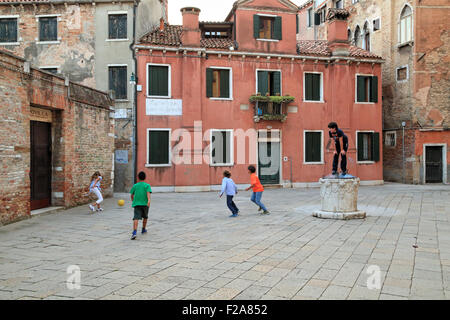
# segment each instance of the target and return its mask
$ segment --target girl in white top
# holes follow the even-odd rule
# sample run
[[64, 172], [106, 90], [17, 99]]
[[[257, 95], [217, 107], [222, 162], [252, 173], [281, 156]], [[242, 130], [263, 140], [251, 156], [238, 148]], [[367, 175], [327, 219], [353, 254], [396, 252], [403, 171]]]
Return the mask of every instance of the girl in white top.
[[[97, 171], [92, 175], [91, 182], [89, 187], [89, 191], [94, 193], [97, 197], [97, 201], [92, 204], [89, 205], [89, 207], [93, 212], [98, 211], [102, 211], [104, 210], [100, 207], [100, 203], [104, 200], [103, 199], [101, 192], [100, 184], [102, 179], [102, 177], [99, 171]], [[97, 206], [97, 209], [95, 209], [95, 206]]]

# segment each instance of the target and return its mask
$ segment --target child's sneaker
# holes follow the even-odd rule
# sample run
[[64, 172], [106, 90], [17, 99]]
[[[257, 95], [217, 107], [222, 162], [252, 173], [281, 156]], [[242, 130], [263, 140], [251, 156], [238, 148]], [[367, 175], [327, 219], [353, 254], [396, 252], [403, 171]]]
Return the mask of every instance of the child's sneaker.
[[239, 215], [237, 214], [233, 214], [228, 217], [237, 217]]
[[143, 228], [141, 233], [144, 234], [146, 234], [147, 233], [147, 229], [145, 229]]
[[262, 211], [262, 209], [263, 208], [259, 207], [258, 211]]
[[263, 214], [270, 214], [270, 212], [266, 210], [263, 212], [261, 213]]
[[135, 240], [136, 238], [137, 231], [135, 230], [134, 230], [131, 237], [131, 240]]
[[91, 210], [91, 211], [95, 212], [95, 208], [91, 205], [89, 205], [89, 207]]
[[97, 211], [99, 212], [103, 211], [103, 208], [98, 208]]

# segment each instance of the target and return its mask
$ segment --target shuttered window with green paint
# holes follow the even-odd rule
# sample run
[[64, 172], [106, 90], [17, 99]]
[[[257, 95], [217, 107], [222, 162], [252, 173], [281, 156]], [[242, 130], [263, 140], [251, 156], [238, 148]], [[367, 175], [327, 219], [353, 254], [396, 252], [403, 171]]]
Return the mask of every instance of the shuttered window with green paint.
[[211, 146], [212, 164], [231, 164], [232, 161], [231, 157], [232, 135], [232, 131], [212, 131], [212, 137]]
[[254, 14], [253, 18], [254, 38], [259, 39], [265, 39], [282, 40], [282, 18], [278, 16], [276, 17], [271, 17]]
[[231, 74], [229, 69], [222, 69], [206, 68], [206, 87], [207, 97], [216, 98], [231, 98], [230, 78], [230, 74]]
[[127, 76], [127, 66], [114, 66], [109, 68], [109, 90], [113, 91], [115, 99], [127, 99], [127, 83], [128, 85]]
[[380, 159], [380, 140], [378, 132], [358, 132], [357, 141], [357, 155], [358, 161], [371, 161], [378, 162]]
[[170, 96], [169, 95], [169, 66], [148, 65], [148, 96], [166, 97]]
[[305, 162], [321, 162], [322, 160], [322, 132], [305, 132], [305, 142], [304, 140], [305, 146]]
[[322, 87], [321, 89], [322, 82], [321, 80], [322, 74], [316, 73], [305, 73], [305, 82], [304, 84], [305, 88], [304, 93], [305, 91], [305, 96], [304, 100], [307, 101], [321, 101], [322, 99]]
[[357, 102], [369, 102], [378, 103], [378, 76], [359, 76], [358, 74], [356, 84], [357, 87], [356, 91], [357, 97]]
[[12, 43], [17, 42], [17, 18], [1, 18], [0, 21], [0, 42], [7, 43]]
[[148, 164], [157, 165], [165, 165], [169, 164], [169, 130], [151, 130], [147, 132], [149, 135], [148, 139], [149, 143], [148, 150]]
[[54, 17], [40, 17], [39, 20], [39, 41], [56, 41], [58, 40], [57, 35], [57, 18], [56, 16]]
[[268, 93], [272, 96], [274, 96], [278, 94], [281, 95], [281, 71], [257, 71], [257, 92], [264, 96]]

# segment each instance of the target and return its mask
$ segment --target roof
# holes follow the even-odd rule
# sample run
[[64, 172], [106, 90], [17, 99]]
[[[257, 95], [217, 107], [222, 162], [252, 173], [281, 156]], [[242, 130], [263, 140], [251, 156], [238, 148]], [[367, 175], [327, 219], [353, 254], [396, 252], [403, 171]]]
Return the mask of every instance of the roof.
[[123, 2], [121, 3], [128, 2], [132, 2], [135, 0], [0, 0], [0, 5], [13, 4], [23, 4], [44, 3], [50, 3], [59, 4], [64, 3], [85, 4], [89, 4], [94, 2], [98, 3]]
[[313, 0], [310, 0], [306, 2], [301, 5], [300, 5], [298, 9], [301, 10], [304, 8], [309, 6], [313, 4]]
[[[302, 55], [317, 56], [331, 56], [331, 50], [329, 44], [326, 40], [301, 40], [297, 42], [297, 50], [298, 54]], [[382, 58], [370, 52], [356, 46], [350, 45], [349, 48], [349, 56], [357, 58], [365, 58], [382, 59]]]
[[[153, 30], [142, 37], [139, 41], [141, 43], [149, 43], [157, 45], [178, 46], [182, 45], [181, 39], [182, 29], [182, 25], [172, 25], [164, 24], [164, 31], [160, 31], [158, 27]], [[201, 47], [212, 49], [227, 49], [231, 46], [234, 46], [234, 40], [227, 38], [202, 38], [200, 42]]]

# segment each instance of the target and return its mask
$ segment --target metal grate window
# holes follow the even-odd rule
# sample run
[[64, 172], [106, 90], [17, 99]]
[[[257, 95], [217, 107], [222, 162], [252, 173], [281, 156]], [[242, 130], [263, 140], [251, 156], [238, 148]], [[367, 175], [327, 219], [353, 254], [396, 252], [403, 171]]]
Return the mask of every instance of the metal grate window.
[[56, 16], [54, 17], [40, 17], [39, 20], [39, 40], [42, 41], [56, 41], [58, 40], [57, 35], [57, 18]]
[[110, 14], [108, 18], [109, 20], [109, 39], [127, 39], [127, 14]]
[[17, 18], [4, 18], [0, 19], [0, 42], [4, 43], [17, 42]]
[[114, 91], [114, 95], [115, 99], [127, 99], [127, 66], [111, 66], [113, 67], [109, 67], [109, 90], [110, 90]]

